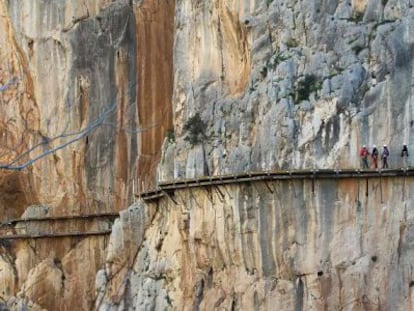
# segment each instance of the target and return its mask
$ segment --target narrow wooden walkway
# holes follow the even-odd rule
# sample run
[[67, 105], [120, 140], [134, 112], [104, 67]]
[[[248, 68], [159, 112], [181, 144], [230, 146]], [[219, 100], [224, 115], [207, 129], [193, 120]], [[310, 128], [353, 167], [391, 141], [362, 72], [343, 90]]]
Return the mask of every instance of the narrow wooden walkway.
[[[109, 213], [94, 214], [80, 215], [51, 216], [43, 217], [31, 217], [6, 220], [0, 223], [0, 240], [34, 239], [51, 238], [77, 237], [96, 236], [108, 235], [111, 233], [111, 229], [84, 231], [73, 231], [69, 232], [55, 231], [54, 225], [64, 222], [79, 222], [79, 224], [89, 222], [96, 220], [101, 221], [101, 220], [113, 222], [115, 218], [119, 217], [119, 213], [113, 212]], [[38, 227], [34, 229], [30, 227], [35, 223], [39, 224], [44, 223], [48, 223], [48, 232], [44, 232], [47, 230], [39, 230]], [[15, 233], [22, 230], [25, 233]]]
[[57, 232], [53, 233], [31, 234], [22, 234], [2, 235], [0, 236], [0, 240], [20, 240], [37, 239], [54, 238], [75, 237], [98, 236], [107, 235], [111, 234], [112, 230], [101, 230], [99, 231], [77, 232]]
[[[170, 197], [176, 190], [187, 189], [210, 186], [215, 186], [245, 183], [260, 181], [285, 180], [297, 180], [306, 179], [310, 180], [327, 179], [359, 179], [363, 178], [367, 179], [372, 178], [390, 178], [414, 176], [414, 168], [405, 168], [399, 169], [387, 169], [383, 170], [365, 169], [337, 169], [293, 170], [267, 171], [259, 172], [251, 172], [229, 175], [206, 176], [197, 178], [173, 180], [159, 183], [157, 189], [141, 193], [136, 196], [148, 202], [160, 199], [165, 196]], [[120, 215], [117, 213], [105, 213], [101, 214], [81, 215], [74, 215], [38, 218], [34, 217], [29, 218], [15, 219], [4, 221], [0, 224], [0, 240], [9, 239], [32, 239], [51, 238], [74, 237], [106, 235], [111, 233], [110, 229], [106, 230], [88, 231], [82, 232], [78, 231], [72, 232], [54, 232], [31, 234], [21, 233], [23, 234], [2, 234], [1, 231], [6, 230], [10, 230], [25, 229], [22, 227], [14, 227], [21, 222], [27, 224], [37, 222], [59, 222], [72, 220], [103, 219], [108, 219], [112, 221]]]
[[230, 175], [207, 176], [203, 177], [188, 179], [181, 179], [159, 183], [158, 188], [138, 194], [137, 196], [145, 201], [152, 201], [157, 200], [162, 197], [171, 195], [176, 190], [209, 186], [216, 186], [251, 182], [258, 181], [287, 180], [292, 180], [309, 179], [313, 180], [322, 179], [376, 178], [391, 178], [409, 176], [414, 176], [414, 168], [402, 168], [400, 169], [387, 169], [383, 170], [365, 169], [337, 169], [293, 170], [268, 171], [260, 172], [252, 172]]
[[63, 221], [80, 219], [90, 219], [94, 218], [103, 219], [105, 218], [110, 219], [114, 219], [118, 217], [119, 217], [119, 213], [112, 212], [112, 213], [91, 214], [83, 215], [72, 215], [58, 216], [36, 217], [29, 217], [25, 218], [13, 219], [4, 221], [0, 224], [0, 228], [3, 225], [14, 225], [18, 223], [27, 222], [38, 222], [59, 221]]

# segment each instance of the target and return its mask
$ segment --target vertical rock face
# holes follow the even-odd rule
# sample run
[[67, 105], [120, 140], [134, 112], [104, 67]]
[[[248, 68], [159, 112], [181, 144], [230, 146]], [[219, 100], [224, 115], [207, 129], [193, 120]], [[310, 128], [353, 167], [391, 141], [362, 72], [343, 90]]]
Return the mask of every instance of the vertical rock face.
[[[413, 25], [414, 7], [410, 1], [201, 1], [177, 0], [175, 7], [174, 76], [173, 102], [175, 139], [165, 143], [159, 174], [161, 180], [257, 170], [311, 168], [352, 168], [358, 166], [358, 150], [361, 145], [388, 144], [393, 152], [390, 161], [394, 167], [401, 165], [399, 150], [404, 141], [412, 147], [414, 64]], [[336, 181], [281, 181], [266, 185], [259, 182], [243, 185], [221, 186], [219, 191], [210, 187], [175, 191], [174, 202], [166, 197], [155, 203], [131, 207], [114, 227], [109, 246], [106, 269], [98, 272], [99, 310], [143, 309], [214, 310], [339, 310], [408, 310], [413, 308], [411, 258], [413, 254], [411, 229], [412, 178], [374, 179], [368, 181], [355, 179]]]
[[[0, 0], [0, 142], [0, 165], [8, 168], [0, 171], [0, 222], [21, 217], [37, 217], [102, 213], [121, 210], [132, 201], [133, 190], [137, 191], [136, 180], [150, 187], [154, 180], [161, 147], [167, 130], [171, 128], [172, 58], [174, 1], [79, 0], [71, 1], [14, 1]], [[0, 310], [6, 302], [10, 309], [59, 310], [90, 310], [96, 301], [95, 282], [96, 271], [104, 266], [107, 238], [103, 236], [88, 236], [31, 240], [0, 240]], [[36, 225], [16, 225], [16, 233], [51, 232], [77, 232], [107, 230], [109, 225], [104, 219], [88, 223], [71, 220], [68, 226], [60, 226], [53, 222]]]
[[150, 189], [154, 187], [157, 174], [157, 165], [160, 159], [162, 145], [167, 132], [169, 133], [169, 139], [173, 141], [172, 114], [172, 89], [173, 85], [172, 66], [174, 30], [174, 16], [175, 0], [165, 1], [143, 1], [141, 5], [134, 6], [137, 26], [138, 50], [138, 65], [137, 69], [138, 81], [138, 119], [141, 130], [138, 141], [138, 147], [137, 190], [141, 191]]
[[[15, 84], [2, 93], [3, 108], [2, 119], [2, 163], [7, 164], [21, 156], [14, 164], [18, 165], [34, 159], [43, 152], [77, 139], [77, 141], [36, 162], [21, 173], [2, 174], [3, 179], [2, 186], [19, 193], [25, 198], [13, 216], [18, 216], [25, 204], [40, 202], [57, 208], [55, 213], [85, 212], [95, 209], [109, 209], [109, 205], [124, 206], [130, 196], [130, 187], [137, 153], [136, 62], [136, 25], [134, 12], [126, 1], [75, 1], [69, 5], [47, 1], [2, 1], [2, 32], [6, 38], [1, 50], [1, 71], [3, 84], [12, 78], [17, 79]], [[11, 200], [4, 196], [3, 205], [8, 206]]]
[[[176, 143], [167, 146], [161, 175], [163, 179], [255, 170], [290, 168], [354, 167], [358, 161], [358, 148], [363, 144], [389, 144], [392, 150], [399, 149], [404, 140], [412, 145], [413, 40], [410, 34], [413, 28], [413, 5], [408, 1], [221, 1], [196, 1], [178, 0], [176, 6], [176, 29], [174, 55], [174, 106]], [[196, 112], [200, 115], [206, 126], [198, 132], [187, 128]], [[201, 141], [192, 146], [189, 136], [198, 135]], [[400, 158], [394, 157], [390, 160], [397, 164]]]
[[[47, 206], [45, 215], [101, 212], [122, 209], [129, 203], [133, 189], [143, 190], [152, 186], [155, 179], [165, 180], [257, 170], [310, 168], [357, 167], [359, 145], [388, 144], [391, 150], [391, 166], [400, 166], [399, 148], [404, 141], [412, 148], [414, 64], [414, 3], [406, 0], [371, 1], [179, 0], [148, 1], [75, 0], [70, 2], [35, 0], [0, 1], [0, 163], [16, 166], [34, 161], [22, 171], [0, 171], [1, 220], [43, 211], [26, 207], [39, 203]], [[287, 181], [224, 186], [177, 191], [174, 198], [164, 197], [156, 203], [131, 205], [114, 224], [109, 242], [100, 237], [0, 243], [0, 308], [65, 310], [76, 304], [82, 310], [176, 309], [181, 310], [317, 310], [322, 309], [413, 310], [412, 184], [412, 177], [389, 179], [318, 181]]]
[[333, 310], [337, 309], [356, 310], [412, 310], [414, 301], [412, 273], [412, 227], [413, 213], [411, 207], [413, 190], [412, 179], [381, 179], [364, 180], [319, 180], [312, 185], [311, 180], [281, 181], [220, 186], [220, 193], [213, 187], [175, 191], [176, 206], [166, 198], [155, 204], [135, 206], [124, 212], [116, 225], [109, 244], [106, 270], [99, 273], [100, 279], [111, 280], [100, 284], [101, 293], [98, 310], [127, 310], [152, 308], [156, 309], [201, 310]]

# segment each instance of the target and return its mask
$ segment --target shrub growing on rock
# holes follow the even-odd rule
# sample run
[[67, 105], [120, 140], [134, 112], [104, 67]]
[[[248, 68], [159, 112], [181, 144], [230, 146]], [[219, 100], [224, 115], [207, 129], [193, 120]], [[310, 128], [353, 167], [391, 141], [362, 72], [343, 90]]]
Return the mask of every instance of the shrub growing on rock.
[[186, 133], [186, 137], [184, 139], [190, 143], [193, 146], [197, 144], [202, 142], [204, 138], [206, 138], [205, 132], [206, 124], [201, 118], [198, 112], [195, 115], [187, 120], [183, 128]]

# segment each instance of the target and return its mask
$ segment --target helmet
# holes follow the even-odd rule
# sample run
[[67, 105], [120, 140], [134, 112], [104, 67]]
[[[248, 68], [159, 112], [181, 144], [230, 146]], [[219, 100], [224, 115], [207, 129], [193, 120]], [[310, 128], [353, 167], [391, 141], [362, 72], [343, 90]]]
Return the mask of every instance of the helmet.
[[366, 148], [366, 145], [361, 146], [364, 148]]
[[376, 145], [374, 143], [373, 148], [376, 148]]
[[386, 143], [385, 145], [384, 143], [384, 147], [387, 147]]

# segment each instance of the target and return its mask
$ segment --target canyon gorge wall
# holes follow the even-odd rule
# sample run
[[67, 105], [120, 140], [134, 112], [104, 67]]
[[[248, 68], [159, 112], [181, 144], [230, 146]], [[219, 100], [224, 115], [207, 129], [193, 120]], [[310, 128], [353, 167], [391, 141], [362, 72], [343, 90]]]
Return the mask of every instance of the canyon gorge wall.
[[[97, 214], [120, 211], [130, 205], [139, 185], [151, 186], [156, 167], [164, 137], [172, 125], [172, 58], [174, 1], [160, 1], [142, 2], [101, 0], [71, 1], [1, 1], [0, 2], [0, 90], [0, 164], [2, 168], [0, 176], [0, 221], [5, 224], [11, 219], [23, 217], [49, 217]], [[96, 296], [94, 283], [96, 271], [104, 265], [108, 236], [71, 237], [0, 241], [0, 303], [12, 309], [89, 310], [93, 307]], [[81, 220], [62, 223], [48, 222], [36, 225], [18, 224], [15, 231], [19, 233], [37, 234], [47, 232], [76, 232], [108, 230], [111, 224], [106, 218], [86, 222]]]
[[[174, 113], [176, 141], [165, 148], [165, 159], [159, 177], [164, 180], [180, 177], [189, 177], [254, 170], [301, 168], [355, 167], [358, 163], [358, 150], [362, 144], [388, 144], [392, 150], [399, 150], [403, 142], [412, 145], [413, 105], [413, 1], [337, 1], [333, 0], [319, 1], [183, 1], [177, 1], [174, 55]], [[203, 144], [189, 145], [189, 133], [184, 126], [198, 112], [206, 127], [198, 133]], [[390, 160], [397, 165], [400, 158], [394, 157]]]
[[256, 182], [219, 186], [219, 192], [215, 186], [175, 191], [174, 203], [166, 197], [155, 203], [134, 205], [122, 213], [113, 228], [107, 255], [107, 267], [98, 273], [96, 282], [99, 292], [97, 310], [304, 310], [410, 310], [414, 307], [413, 272], [413, 177], [402, 178], [362, 179], [315, 180], [313, 187], [311, 180]]
[[[15, 83], [1, 93], [1, 160], [6, 164], [23, 155], [15, 165], [34, 158], [40, 153], [82, 133], [79, 140], [19, 171], [2, 170], [0, 186], [4, 219], [34, 214], [57, 215], [124, 210], [132, 201], [133, 192], [155, 188], [157, 181], [264, 170], [319, 168], [353, 168], [359, 166], [358, 151], [361, 145], [390, 145], [392, 167], [403, 165], [398, 153], [403, 142], [413, 145], [414, 35], [414, 4], [412, 0], [224, 0], [161, 0], [117, 1], [91, 0], [70, 2], [2, 0], [0, 7], [0, 52], [1, 86], [16, 77]], [[7, 285], [0, 302], [12, 309], [30, 305], [30, 309], [66, 309], [79, 305], [79, 309], [120, 310], [140, 309], [217, 310], [332, 310], [412, 310], [412, 178], [369, 179], [367, 197], [364, 179], [317, 181], [313, 191], [309, 180], [272, 182], [273, 193], [261, 182], [220, 187], [223, 199], [214, 188], [176, 191], [173, 201], [166, 196], [154, 203], [136, 203], [120, 213], [109, 239], [96, 237], [77, 240], [2, 243], [0, 282]], [[40, 145], [27, 157], [23, 152]]]
[[[173, 112], [174, 116], [174, 137], [165, 141], [158, 176], [160, 181], [253, 171], [291, 169], [356, 168], [360, 166], [358, 152], [361, 145], [389, 145], [391, 167], [401, 167], [400, 147], [406, 142], [411, 153], [413, 120], [413, 50], [414, 4], [410, 1], [203, 1], [176, 0], [175, 19]], [[157, 202], [132, 205], [115, 224], [108, 249], [107, 266], [97, 274], [100, 309], [242, 310], [411, 310], [413, 301], [411, 217], [412, 211], [412, 178], [320, 180], [313, 187], [310, 180], [270, 182], [273, 194], [263, 182], [175, 191], [173, 198], [164, 197]]]
[[[137, 52], [135, 18], [132, 10], [126, 3], [106, 1], [76, 1], [68, 5], [51, 1], [2, 1], [2, 35], [1, 65], [2, 78], [4, 83], [13, 78], [17, 79], [16, 84], [2, 94], [4, 115], [2, 114], [3, 147], [2, 163], [7, 164], [21, 156], [15, 164], [23, 163], [56, 146], [63, 144], [76, 137], [80, 133], [86, 133], [79, 140], [45, 158], [37, 161], [31, 166], [21, 172], [4, 173], [2, 185], [11, 187], [10, 192], [19, 192], [19, 197], [25, 198], [24, 205], [42, 202], [56, 209], [56, 213], [87, 212], [96, 208], [104, 209], [109, 207], [108, 203], [124, 205], [130, 195], [130, 186], [137, 153], [136, 135], [129, 133], [127, 129], [137, 129], [136, 114], [136, 64]], [[22, 207], [14, 206], [14, 216], [22, 213]], [[12, 205], [4, 195], [4, 206]]]

